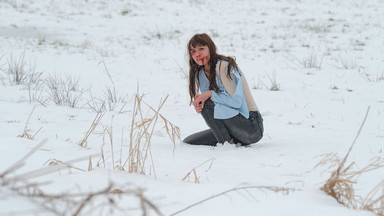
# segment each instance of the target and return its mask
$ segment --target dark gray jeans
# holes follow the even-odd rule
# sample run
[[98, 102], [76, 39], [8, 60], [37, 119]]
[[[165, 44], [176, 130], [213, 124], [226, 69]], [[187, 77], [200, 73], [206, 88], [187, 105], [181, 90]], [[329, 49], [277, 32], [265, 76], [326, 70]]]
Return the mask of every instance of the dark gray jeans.
[[247, 145], [258, 142], [263, 136], [264, 129], [263, 126], [263, 119], [259, 112], [251, 112], [248, 120], [243, 115], [239, 114], [234, 117], [227, 119], [214, 119], [214, 104], [211, 100], [207, 100], [201, 113], [206, 123], [210, 129], [195, 133], [187, 137], [182, 141], [185, 143], [195, 145], [209, 145], [214, 146], [218, 143], [230, 142], [232, 139], [235, 144], [239, 143], [242, 145]]

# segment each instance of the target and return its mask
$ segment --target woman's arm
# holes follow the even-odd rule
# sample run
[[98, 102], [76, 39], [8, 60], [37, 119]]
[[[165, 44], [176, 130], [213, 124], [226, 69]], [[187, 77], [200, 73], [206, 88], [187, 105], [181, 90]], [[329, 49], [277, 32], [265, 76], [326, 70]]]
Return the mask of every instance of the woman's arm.
[[[211, 99], [215, 102], [227, 105], [228, 106], [235, 108], [239, 108], [242, 104], [243, 92], [241, 88], [241, 78], [237, 77], [235, 77], [234, 73], [239, 73], [236, 71], [231, 71], [230, 76], [227, 76], [227, 71], [228, 63], [226, 62], [220, 62], [219, 65], [219, 77], [225, 88], [225, 91], [224, 91], [217, 93], [215, 91], [211, 91], [212, 96]], [[236, 85], [236, 78], [238, 79], [238, 84], [240, 83], [240, 85]]]

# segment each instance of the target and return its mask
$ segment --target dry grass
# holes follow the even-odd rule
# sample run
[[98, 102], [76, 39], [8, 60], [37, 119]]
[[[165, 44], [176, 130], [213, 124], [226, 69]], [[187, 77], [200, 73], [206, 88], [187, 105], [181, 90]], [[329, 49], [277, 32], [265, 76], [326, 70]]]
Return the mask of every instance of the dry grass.
[[358, 68], [358, 64], [356, 58], [354, 57], [343, 57], [339, 56], [340, 65], [342, 65], [337, 68], [342, 69], [350, 70], [348, 69], [354, 69]]
[[93, 170], [92, 169], [92, 156], [89, 156], [88, 170], [89, 171]]
[[161, 101], [161, 105], [158, 110], [156, 110], [145, 102], [144, 103], [162, 119], [164, 124], [164, 128], [172, 142], [175, 149], [176, 141], [179, 140], [180, 140], [180, 128], [172, 123], [168, 120], [161, 114], [159, 112], [160, 109], [163, 104], [164, 104], [168, 97], [168, 94], [165, 99]]
[[[115, 164], [114, 145], [113, 131], [113, 127], [112, 124], [114, 116], [112, 116], [111, 125], [112, 126], [104, 126], [103, 124], [103, 133], [102, 131], [103, 142], [101, 150], [102, 150], [102, 157], [101, 159], [103, 162], [105, 168], [105, 159], [104, 155], [103, 146], [105, 146], [108, 141], [110, 146], [111, 152], [112, 167], [113, 169], [117, 169], [123, 171], [124, 171], [124, 169], [121, 164], [122, 156], [122, 149], [123, 143], [121, 145], [120, 157], [118, 166]], [[122, 140], [123, 141], [123, 137]], [[99, 164], [98, 165], [99, 167]]]
[[87, 141], [89, 137], [94, 131], [99, 124], [104, 115], [104, 113], [100, 112], [98, 112], [94, 119], [85, 135], [82, 140], [78, 142], [78, 146], [79, 145], [82, 147], [86, 147], [87, 145]]
[[32, 140], [34, 140], [35, 136], [39, 133], [42, 128], [41, 126], [40, 129], [33, 135], [32, 135], [27, 131], [29, 131], [28, 126], [30, 119], [34, 111], [36, 106], [34, 106], [31, 111], [26, 122], [23, 133], [17, 136], [18, 137], [24, 138]]
[[272, 78], [267, 72], [267, 76], [270, 82], [270, 86], [269, 86], [264, 83], [263, 83], [265, 87], [271, 91], [279, 91], [280, 89], [280, 84], [278, 84], [276, 77], [276, 73], [274, 72], [272, 76]]
[[[364, 173], [384, 167], [384, 159], [380, 157], [373, 158], [366, 166], [360, 169], [355, 169], [355, 162], [352, 162], [347, 165], [347, 159], [358, 138], [367, 118], [369, 111], [369, 106], [365, 116], [365, 117], [357, 134], [345, 157], [342, 160], [335, 155], [326, 155], [323, 159], [317, 166], [330, 164], [333, 165], [337, 165], [337, 169], [332, 172], [330, 177], [320, 189], [336, 199], [340, 203], [350, 208], [357, 209], [362, 209], [371, 211], [380, 216], [384, 215], [384, 180], [379, 183], [374, 189], [363, 198], [355, 194], [354, 185], [358, 182], [358, 178]], [[377, 195], [381, 191], [382, 195]]]
[[34, 140], [36, 135], [39, 133], [42, 128], [41, 126], [40, 128], [34, 135], [28, 134], [30, 133], [26, 130], [23, 130], [25, 131], [21, 134], [16, 137], [24, 138], [32, 140]]
[[313, 51], [312, 52], [309, 56], [305, 57], [301, 60], [298, 60], [299, 64], [304, 68], [314, 68], [321, 69], [324, 57], [324, 54], [320, 55], [319, 55]]
[[[96, 166], [100, 166], [107, 167], [107, 161], [111, 161], [113, 169], [116, 169], [122, 171], [127, 171], [131, 173], [146, 174], [151, 174], [153, 173], [156, 178], [155, 166], [153, 159], [151, 148], [152, 143], [151, 140], [155, 130], [158, 126], [159, 120], [163, 122], [164, 126], [163, 128], [171, 140], [175, 148], [176, 143], [178, 138], [180, 141], [180, 129], [172, 123], [160, 113], [161, 108], [163, 107], [168, 97], [168, 96], [160, 100], [159, 107], [155, 108], [143, 101], [144, 95], [139, 95], [139, 88], [134, 98], [132, 113], [132, 118], [130, 124], [130, 128], [127, 147], [124, 143], [124, 128], [121, 133], [121, 142], [118, 156], [115, 155], [116, 151], [115, 149], [113, 128], [112, 121], [110, 126], [104, 125], [102, 130], [100, 133], [103, 138], [103, 143], [101, 147], [101, 157]], [[110, 153], [105, 153], [105, 148], [109, 149]]]
[[[27, 154], [23, 157], [8, 168], [2, 172], [0, 174], [0, 179], [3, 180], [11, 173], [12, 173], [19, 169], [25, 165], [25, 160], [28, 158], [43, 145], [46, 143], [46, 140], [45, 140], [41, 142]], [[2, 183], [1, 185], [3, 185]]]
[[[374, 201], [373, 195], [377, 194], [377, 189], [372, 190], [366, 197], [367, 198], [362, 199], [355, 194], [354, 185], [358, 183], [358, 178], [363, 174], [370, 171], [375, 170], [384, 166], [384, 162], [383, 158], [376, 157], [372, 159], [369, 164], [364, 167], [360, 169], [355, 169], [355, 163], [353, 162], [338, 172], [336, 171], [332, 172], [331, 176], [324, 185], [320, 188], [329, 195], [333, 197], [340, 203], [348, 207], [356, 209], [369, 209], [370, 203], [375, 204], [371, 201]], [[384, 206], [381, 206], [382, 211], [384, 210]], [[375, 188], [379, 187], [383, 183], [381, 183]]]
[[58, 74], [49, 75], [45, 82], [46, 86], [48, 87], [47, 92], [49, 94], [49, 98], [57, 105], [65, 105], [74, 108], [80, 100], [82, 96], [85, 91], [84, 89], [79, 89], [79, 78], [77, 77], [71, 76], [67, 74], [64, 77]]
[[16, 58], [11, 55], [10, 59], [8, 59], [8, 72], [10, 79], [10, 81], [16, 84], [17, 85], [24, 83], [28, 76], [29, 70], [26, 68], [25, 53], [23, 53], [18, 57], [20, 58]]
[[204, 171], [207, 172], [208, 172], [211, 167], [212, 167], [213, 163], [216, 159], [214, 158], [212, 158], [204, 162], [196, 167], [191, 169], [191, 171], [190, 171], [186, 174], [182, 180], [183, 181], [188, 180], [190, 179], [190, 175], [193, 174], [194, 176], [194, 182], [196, 183], [200, 183], [199, 176], [198, 178], [197, 172], [196, 170], [209, 162], [210, 162], [210, 163], [209, 167]]
[[[158, 108], [156, 109], [144, 102], [143, 99], [144, 95], [139, 95], [139, 89], [137, 89], [137, 94], [135, 95], [135, 99], [133, 107], [131, 125], [129, 137], [129, 143], [128, 156], [122, 166], [123, 167], [127, 166], [127, 168], [130, 173], [146, 174], [146, 163], [149, 158], [151, 163], [150, 167], [153, 172], [156, 178], [155, 168], [153, 160], [151, 149], [151, 139], [159, 119], [163, 120], [165, 125], [164, 127], [175, 147], [176, 139], [180, 139], [180, 132], [179, 128], [166, 119], [160, 112], [168, 97], [167, 95], [165, 99], [161, 99]], [[147, 109], [142, 106], [147, 105]]]
[[58, 169], [60, 173], [60, 168], [64, 166], [66, 168], [67, 168], [69, 173], [71, 173], [71, 169], [73, 169], [85, 172], [86, 170], [76, 167], [68, 163], [55, 159], [49, 159], [48, 161], [43, 164], [45, 165], [52, 166], [56, 166]]
[[[39, 189], [39, 185], [29, 185], [25, 188], [20, 187], [11, 189], [19, 196], [25, 197], [30, 200], [42, 209], [43, 209], [56, 215], [70, 215], [74, 216], [85, 215], [104, 215], [112, 210], [116, 213], [119, 212], [123, 215], [129, 215], [129, 211], [140, 211], [143, 216], [149, 215], [150, 212], [153, 212], [160, 216], [164, 215], [153, 202], [148, 199], [144, 194], [144, 190], [140, 188], [134, 189], [124, 189], [116, 188], [111, 182], [106, 188], [91, 192], [66, 193], [54, 194], [46, 193]], [[128, 197], [138, 201], [138, 206], [127, 207], [131, 204], [123, 203], [121, 201], [123, 197], [127, 198]]]
[[293, 56], [289, 57], [292, 63], [299, 68], [312, 68], [321, 69], [325, 55], [324, 53], [321, 54], [313, 50], [309, 54], [301, 59], [295, 56]]
[[203, 203], [218, 197], [226, 195], [233, 192], [237, 192], [239, 193], [242, 191], [246, 191], [248, 195], [252, 194], [248, 191], [252, 189], [257, 189], [263, 191], [267, 190], [268, 191], [272, 191], [278, 193], [282, 193], [287, 194], [290, 192], [295, 191], [297, 190], [292, 188], [288, 188], [269, 186], [241, 186], [243, 187], [238, 187], [232, 188], [214, 195], [213, 195], [202, 200], [192, 204], [186, 207], [171, 214], [170, 215], [170, 216], [174, 216], [184, 212], [189, 209], [193, 207], [197, 206]]
[[362, 201], [361, 204], [362, 209], [370, 211], [380, 216], [384, 216], [384, 180], [382, 180], [377, 186], [372, 189]]
[[[50, 166], [23, 173], [17, 175], [16, 171], [23, 167], [26, 163], [27, 159], [44, 145], [48, 141], [44, 140], [19, 160], [0, 173], [0, 193], [7, 193], [7, 199], [14, 197], [22, 197], [27, 199], [36, 206], [28, 209], [31, 214], [39, 212], [39, 214], [50, 213], [53, 215], [71, 215], [75, 216], [82, 215], [104, 215], [112, 210], [126, 216], [131, 211], [139, 211], [144, 216], [148, 215], [153, 212], [157, 215], [164, 215], [153, 202], [148, 199], [144, 194], [144, 190], [140, 188], [128, 189], [115, 187], [113, 183], [109, 183], [105, 188], [97, 191], [87, 192], [72, 192], [48, 193], [43, 191], [41, 187], [52, 183], [46, 182], [39, 182], [35, 180], [33, 184], [28, 181], [32, 178], [41, 177], [56, 171], [52, 167], [76, 169], [86, 171], [72, 165], [73, 163], [89, 159], [91, 162], [91, 156], [64, 162], [54, 159], [45, 162]], [[133, 202], [127, 203], [120, 201], [124, 198], [131, 198]]]

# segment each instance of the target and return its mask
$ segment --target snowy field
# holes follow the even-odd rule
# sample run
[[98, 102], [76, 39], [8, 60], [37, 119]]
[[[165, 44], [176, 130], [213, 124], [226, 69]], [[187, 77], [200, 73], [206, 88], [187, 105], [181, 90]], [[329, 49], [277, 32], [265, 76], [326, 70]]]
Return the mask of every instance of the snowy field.
[[[222, 1], [182, 0], [109, 0], [0, 0], [0, 193], [0, 215], [230, 215], [306, 215], [318, 215], [359, 216], [376, 214], [361, 209], [360, 201], [368, 197], [370, 191], [384, 179], [383, 168], [378, 168], [354, 178], [355, 209], [344, 206], [320, 189], [337, 167], [330, 158], [325, 166], [317, 166], [325, 156], [336, 155], [343, 159], [357, 134], [369, 107], [368, 117], [348, 158], [346, 165], [354, 163], [353, 170], [359, 170], [372, 163], [372, 159], [384, 157], [384, 0], [256, 0], [226, 0]], [[236, 57], [239, 66], [246, 75], [256, 102], [264, 119], [265, 135], [261, 141], [248, 147], [238, 147], [228, 144], [213, 147], [185, 145], [180, 141], [190, 134], [207, 128], [202, 118], [189, 104], [187, 72], [186, 44], [195, 33], [208, 33], [216, 43], [219, 53]], [[149, 126], [150, 142], [142, 174], [129, 172], [127, 161], [131, 134], [135, 97], [142, 94], [142, 111], [145, 119], [154, 115], [149, 106], [157, 110], [161, 102], [166, 98], [156, 122], [144, 123]], [[172, 143], [165, 127], [178, 126], [181, 138]], [[6, 170], [19, 160], [25, 164], [18, 169]], [[382, 194], [382, 187], [369, 198], [374, 199]], [[21, 159], [37, 146], [36, 151], [25, 159]]]

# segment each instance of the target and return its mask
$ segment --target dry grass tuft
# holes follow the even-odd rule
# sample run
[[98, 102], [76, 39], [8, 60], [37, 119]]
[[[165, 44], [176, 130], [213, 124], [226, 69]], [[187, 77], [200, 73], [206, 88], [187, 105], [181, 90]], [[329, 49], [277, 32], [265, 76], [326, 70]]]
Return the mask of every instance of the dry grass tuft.
[[345, 164], [350, 153], [362, 129], [367, 118], [369, 111], [369, 107], [366, 114], [366, 115], [362, 124], [355, 138], [346, 155], [342, 161], [338, 160], [332, 160], [333, 162], [335, 161], [339, 162], [337, 170], [333, 171], [330, 177], [322, 187], [321, 189], [331, 196], [335, 198], [338, 202], [351, 207], [355, 208], [356, 206], [354, 197], [354, 192], [352, 184], [356, 182], [352, 179], [362, 172], [350, 171], [350, 170], [354, 163], [352, 163], [345, 168]]
[[120, 189], [115, 189], [111, 192], [116, 194], [120, 194], [125, 193]]
[[377, 185], [370, 193], [368, 193], [364, 199], [356, 195], [355, 192], [354, 185], [358, 183], [358, 179], [361, 175], [370, 171], [378, 169], [384, 167], [384, 159], [379, 157], [375, 157], [364, 167], [360, 169], [356, 169], [354, 162], [350, 163], [347, 167], [340, 170], [336, 170], [332, 172], [331, 176], [321, 188], [324, 191], [329, 195], [333, 197], [340, 203], [350, 208], [357, 209], [362, 209], [371, 211], [379, 215], [384, 215], [384, 195], [378, 196], [378, 193], [384, 189], [384, 180]]
[[[378, 215], [383, 216], [384, 214], [384, 180], [383, 180], [375, 187], [374, 187], [372, 191], [368, 193], [368, 194], [365, 199], [362, 200], [362, 209], [367, 210], [373, 212]], [[378, 194], [381, 192], [381, 195]]]
[[69, 173], [71, 173], [71, 169], [73, 169], [85, 172], [86, 170], [76, 167], [68, 163], [55, 159], [49, 159], [48, 161], [43, 164], [45, 165], [52, 166], [56, 166], [59, 170], [60, 173], [60, 168], [64, 167], [67, 168]]
[[92, 156], [89, 156], [89, 160], [88, 167], [87, 171], [91, 171], [92, 169]]
[[[160, 113], [161, 108], [163, 107], [168, 97], [167, 95], [164, 99], [160, 99], [159, 107], [155, 108], [144, 102], [144, 95], [139, 93], [139, 88], [134, 98], [132, 113], [132, 118], [130, 124], [130, 130], [128, 140], [128, 145], [124, 145], [124, 129], [122, 130], [120, 147], [118, 157], [115, 156], [114, 137], [112, 122], [110, 126], [104, 124], [102, 130], [100, 133], [103, 138], [103, 143], [101, 147], [101, 157], [97, 163], [97, 167], [102, 166], [107, 168], [107, 161], [111, 160], [112, 168], [122, 171], [126, 171], [131, 173], [146, 174], [151, 174], [153, 173], [156, 178], [155, 166], [153, 160], [151, 149], [152, 144], [151, 140], [155, 130], [158, 126], [159, 120], [165, 124], [163, 128], [171, 140], [175, 148], [177, 139], [180, 139], [180, 129], [172, 123]], [[111, 155], [106, 155], [104, 151], [105, 147], [109, 148]], [[113, 121], [114, 116], [112, 118]]]
[[86, 147], [87, 146], [87, 142], [88, 138], [94, 131], [99, 124], [104, 115], [104, 113], [100, 112], [98, 112], [94, 119], [85, 135], [82, 140], [77, 143], [82, 147]]
[[[357, 134], [345, 157], [341, 160], [340, 158], [333, 154], [326, 155], [323, 159], [317, 166], [326, 164], [337, 165], [337, 169], [332, 172], [330, 177], [321, 188], [324, 192], [333, 197], [340, 203], [350, 208], [357, 209], [362, 209], [371, 211], [378, 215], [384, 215], [384, 180], [382, 181], [363, 199], [355, 194], [354, 185], [358, 182], [358, 178], [364, 173], [384, 167], [384, 159], [380, 157], [375, 157], [364, 167], [360, 169], [355, 169], [355, 162], [351, 162], [346, 166], [346, 162], [351, 151], [366, 121], [369, 111], [369, 106], [365, 116], [365, 117]], [[382, 195], [378, 196], [378, 191], [382, 191]]]
[[33, 135], [29, 134], [27, 130], [23, 130], [25, 131], [21, 134], [16, 137], [24, 138], [32, 140], [34, 140], [36, 135], [39, 133], [42, 128], [41, 126], [40, 129]]
[[[176, 139], [179, 139], [180, 141], [180, 128], [173, 124], [169, 121], [162, 115], [152, 107], [144, 102], [152, 111], [156, 112], [156, 113], [163, 121], [165, 125], [164, 127], [169, 137], [173, 143], [175, 148], [176, 143]], [[165, 99], [161, 102], [161, 106], [167, 100], [168, 96], [168, 94]]]
[[32, 140], [34, 140], [35, 136], [39, 133], [42, 128], [41, 126], [40, 129], [33, 135], [32, 135], [27, 131], [29, 131], [28, 126], [30, 119], [34, 111], [36, 106], [34, 106], [31, 111], [29, 115], [24, 128], [24, 132], [16, 137], [24, 138]]
[[211, 167], [212, 167], [213, 163], [216, 159], [214, 158], [212, 158], [204, 162], [196, 167], [191, 169], [191, 171], [190, 171], [186, 174], [182, 180], [182, 181], [189, 180], [190, 178], [190, 176], [193, 172], [194, 178], [194, 182], [196, 183], [200, 183], [200, 181], [196, 171], [198, 168], [209, 162], [211, 162], [209, 166], [205, 171], [206, 172], [208, 172]]
[[[16, 162], [8, 168], [2, 172], [0, 174], [0, 180], [4, 180], [9, 174], [14, 172], [19, 169], [25, 165], [25, 160], [29, 157], [42, 146], [46, 143], [46, 140], [44, 140], [41, 142], [27, 154], [22, 158]], [[2, 181], [3, 184], [6, 181]], [[1, 185], [3, 185], [2, 183]]]
[[240, 193], [241, 191], [245, 191], [248, 195], [252, 195], [251, 194], [248, 190], [255, 189], [262, 191], [271, 191], [277, 193], [289, 194], [289, 193], [297, 190], [292, 188], [287, 188], [271, 186], [242, 186], [240, 187], [235, 187], [219, 193], [206, 198], [200, 201], [194, 203], [186, 207], [171, 214], [170, 215], [170, 216], [174, 216], [184, 212], [189, 209], [193, 207], [197, 206], [212, 199], [229, 194], [230, 193], [235, 192]]
[[[153, 161], [151, 149], [151, 140], [159, 118], [163, 120], [165, 127], [164, 127], [172, 141], [175, 147], [176, 142], [176, 138], [180, 139], [180, 132], [179, 128], [166, 119], [160, 112], [168, 97], [167, 95], [165, 99], [161, 99], [158, 108], [156, 109], [144, 102], [143, 99], [144, 95], [139, 95], [139, 89], [137, 89], [137, 94], [135, 95], [135, 99], [133, 107], [129, 141], [128, 157], [125, 161], [122, 166], [123, 167], [127, 166], [130, 173], [146, 174], [146, 164], [149, 157], [151, 161], [150, 167], [153, 172], [155, 177], [156, 177], [155, 167]], [[143, 104], [147, 106], [146, 110]]]
[[48, 89], [47, 90], [49, 97], [55, 104], [60, 105], [64, 105], [73, 108], [77, 105], [83, 95], [85, 91], [84, 89], [79, 89], [79, 78], [77, 77], [71, 76], [67, 74], [64, 77], [58, 74], [49, 75], [45, 82]]
[[[103, 142], [101, 150], [102, 152], [102, 157], [101, 159], [103, 162], [105, 168], [105, 159], [103, 150], [103, 146], [107, 144], [106, 143], [108, 140], [110, 145], [111, 150], [112, 168], [115, 169], [122, 171], [126, 170], [124, 168], [121, 164], [122, 153], [122, 149], [123, 143], [121, 145], [120, 157], [119, 162], [116, 166], [115, 162], [114, 147], [113, 128], [112, 124], [114, 116], [112, 116], [111, 125], [112, 126], [104, 126], [103, 124], [102, 138], [103, 136]], [[123, 136], [122, 139], [123, 141]], [[99, 162], [98, 165], [99, 167]]]
[[[25, 165], [27, 159], [43, 145], [47, 142], [43, 141], [26, 154], [26, 155], [3, 171], [0, 172], [0, 193], [7, 194], [7, 200], [16, 197], [22, 197], [29, 200], [36, 208], [28, 208], [29, 213], [60, 215], [71, 215], [75, 216], [82, 215], [108, 215], [112, 211], [117, 214], [126, 215], [134, 211], [141, 211], [141, 215], [151, 215], [148, 213], [153, 213], [160, 216], [164, 215], [153, 202], [148, 199], [144, 194], [144, 190], [140, 188], [132, 188], [122, 189], [116, 188], [112, 182], [104, 188], [97, 191], [83, 192], [72, 192], [50, 193], [44, 191], [41, 187], [51, 183], [34, 180], [34, 184], [29, 182], [30, 178], [41, 177], [55, 171], [52, 167], [60, 167], [73, 168], [84, 171], [84, 170], [74, 167], [73, 163], [86, 160], [91, 157], [85, 157], [67, 162], [63, 162], [55, 159], [52, 159], [46, 162], [49, 166], [19, 174], [15, 172]], [[133, 202], [121, 202], [122, 199], [131, 199]]]

